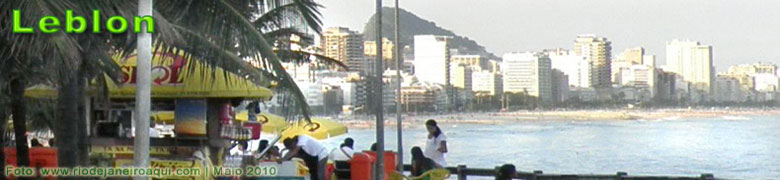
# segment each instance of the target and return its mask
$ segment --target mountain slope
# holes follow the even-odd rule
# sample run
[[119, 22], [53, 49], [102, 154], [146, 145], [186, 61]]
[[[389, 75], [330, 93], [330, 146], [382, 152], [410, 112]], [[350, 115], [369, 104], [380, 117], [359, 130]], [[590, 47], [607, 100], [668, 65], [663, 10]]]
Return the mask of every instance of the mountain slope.
[[[473, 40], [468, 39], [468, 37], [460, 36], [451, 31], [438, 26], [434, 23], [421, 18], [403, 9], [399, 9], [400, 25], [400, 34], [401, 38], [400, 42], [401, 46], [408, 45], [412, 45], [414, 35], [430, 34], [437, 35], [452, 36], [452, 47], [457, 49], [464, 54], [479, 54], [487, 56], [491, 58], [496, 58], [496, 56], [487, 52], [484, 47]], [[385, 7], [382, 10], [382, 37], [385, 37], [393, 41], [395, 28], [394, 26], [395, 8]], [[376, 14], [374, 14], [366, 24], [363, 30], [363, 39], [367, 41], [372, 41], [376, 39]]]

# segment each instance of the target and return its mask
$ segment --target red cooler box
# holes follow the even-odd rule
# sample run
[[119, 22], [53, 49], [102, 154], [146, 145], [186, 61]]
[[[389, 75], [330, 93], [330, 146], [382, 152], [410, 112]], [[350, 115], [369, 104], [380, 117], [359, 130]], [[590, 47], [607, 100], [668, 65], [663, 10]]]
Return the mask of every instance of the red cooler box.
[[[387, 180], [387, 172], [396, 171], [396, 158], [397, 154], [395, 152], [389, 151], [385, 151], [384, 158], [384, 167], [385, 177]], [[367, 155], [371, 156], [372, 159], [377, 159], [376, 156], [376, 152], [372, 151], [364, 151]]]
[[350, 176], [351, 180], [368, 180], [372, 179], [372, 171], [374, 162], [374, 158], [364, 153], [354, 153], [352, 160], [350, 162]]

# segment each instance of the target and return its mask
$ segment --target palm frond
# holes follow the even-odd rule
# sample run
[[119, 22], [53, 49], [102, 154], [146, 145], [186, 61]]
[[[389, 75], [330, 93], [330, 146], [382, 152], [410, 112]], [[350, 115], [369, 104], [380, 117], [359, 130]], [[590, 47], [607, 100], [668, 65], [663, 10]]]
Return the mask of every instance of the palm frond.
[[282, 62], [299, 64], [312, 63], [324, 64], [326, 65], [344, 69], [345, 71], [349, 70], [346, 64], [341, 61], [331, 58], [321, 54], [315, 53], [299, 50], [283, 50], [278, 49], [274, 50], [279, 56], [284, 57]]
[[227, 15], [229, 15], [236, 19], [239, 26], [240, 30], [246, 33], [244, 37], [250, 41], [259, 42], [261, 43], [247, 44], [247, 51], [244, 53], [252, 53], [256, 56], [255, 60], [265, 60], [266, 63], [269, 64], [272, 70], [279, 80], [280, 88], [286, 89], [293, 96], [291, 97], [299, 106], [299, 110], [305, 121], [310, 122], [310, 109], [301, 91], [297, 86], [294, 81], [285, 70], [281, 64], [281, 60], [276, 55], [273, 51], [273, 48], [265, 42], [267, 42], [261, 33], [255, 29], [252, 23], [247, 18], [241, 18], [241, 14], [233, 7], [224, 1], [220, 1], [223, 8], [227, 9]]
[[26, 99], [27, 113], [28, 123], [31, 131], [40, 131], [49, 130], [53, 129], [56, 118], [56, 107], [57, 105], [56, 100], [50, 99]]
[[320, 18], [321, 14], [318, 9], [323, 6], [311, 0], [287, 0], [281, 1], [277, 0], [265, 5], [268, 10], [262, 13], [257, 19], [253, 20], [253, 24], [258, 28], [264, 31], [282, 28], [286, 28], [285, 25], [294, 20], [303, 19], [306, 26], [317, 34], [321, 34], [321, 28], [322, 22]]
[[210, 66], [220, 67], [226, 71], [236, 74], [242, 77], [249, 76], [256, 83], [265, 85], [269, 82], [264, 81], [264, 74], [251, 66], [248, 62], [244, 60], [234, 53], [228, 51], [195, 32], [185, 28], [177, 26], [178, 30], [183, 36], [188, 38], [191, 43], [189, 44], [196, 44], [198, 45], [176, 44], [170, 45], [161, 44], [157, 46], [160, 48], [176, 48], [188, 53], [190, 55], [204, 60], [200, 60]]
[[[12, 29], [12, 23], [1, 23], [0, 27], [3, 31], [0, 34], [5, 41], [11, 45], [7, 47], [4, 53], [0, 53], [2, 59], [21, 59], [24, 63], [16, 63], [19, 64], [35, 64], [44, 63], [43, 59], [50, 60], [50, 56], [57, 56], [62, 68], [73, 68], [81, 58], [77, 50], [81, 49], [75, 39], [61, 31], [53, 34], [44, 34], [39, 32], [35, 34], [13, 34]], [[39, 18], [48, 15], [60, 17], [64, 17], [65, 9], [72, 9], [74, 5], [65, 1], [5, 1], [0, 10], [10, 12], [15, 9], [20, 11], [20, 23], [24, 26], [30, 27], [38, 22]], [[12, 13], [1, 13], [0, 18], [5, 19], [12, 19]], [[22, 66], [17, 69], [24, 69]]]
[[[296, 36], [300, 38], [300, 40], [299, 44], [306, 46], [307, 45], [313, 44], [314, 39], [311, 34], [305, 33], [306, 32], [301, 32], [298, 28], [293, 28], [289, 27], [285, 28], [280, 28], [271, 30], [262, 34], [271, 41], [281, 41], [285, 40], [289, 41], [291, 38], [291, 36]], [[273, 42], [268, 42], [271, 43], [275, 43]]]
[[[186, 56], [192, 56], [210, 66], [219, 67], [243, 77], [248, 77], [254, 81], [264, 84], [270, 81], [276, 81], [279, 91], [289, 92], [294, 100], [287, 107], [296, 111], [298, 115], [302, 115], [308, 121], [310, 112], [303, 95], [281, 65], [282, 59], [276, 56], [269, 42], [255, 25], [249, 19], [259, 11], [256, 7], [264, 5], [257, 0], [231, 1], [220, 0], [214, 1], [156, 1], [155, 8], [175, 25], [174, 30], [182, 36], [180, 43], [163, 39], [158, 41], [156, 47], [165, 50], [177, 49], [185, 52]], [[179, 11], [182, 8], [187, 8], [186, 12]], [[293, 121], [297, 118], [289, 118]]]
[[312, 0], [293, 0], [298, 8], [298, 12], [301, 13], [302, 18], [306, 21], [306, 24], [318, 34], [322, 33], [321, 32], [321, 28], [322, 22], [320, 18], [321, 14], [318, 9], [324, 6], [317, 3]]

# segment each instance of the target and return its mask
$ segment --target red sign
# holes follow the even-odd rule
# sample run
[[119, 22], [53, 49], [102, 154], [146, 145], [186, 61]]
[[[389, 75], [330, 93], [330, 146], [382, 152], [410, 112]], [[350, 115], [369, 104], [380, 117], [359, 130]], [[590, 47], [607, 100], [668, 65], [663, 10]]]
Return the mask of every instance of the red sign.
[[[169, 54], [164, 54], [160, 53], [156, 55], [157, 61], [153, 61], [152, 66], [151, 72], [152, 78], [152, 83], [155, 85], [163, 85], [174, 86], [179, 85], [183, 83], [183, 79], [179, 77], [181, 77], [182, 68], [187, 64], [187, 60], [180, 56]], [[121, 84], [135, 84], [136, 82], [137, 67], [136, 64], [124, 64], [121, 68], [124, 77], [120, 80]], [[134, 56], [129, 57], [130, 58], [138, 58]], [[168, 58], [174, 59], [171, 62]], [[171, 64], [163, 64], [159, 62], [167, 63]]]

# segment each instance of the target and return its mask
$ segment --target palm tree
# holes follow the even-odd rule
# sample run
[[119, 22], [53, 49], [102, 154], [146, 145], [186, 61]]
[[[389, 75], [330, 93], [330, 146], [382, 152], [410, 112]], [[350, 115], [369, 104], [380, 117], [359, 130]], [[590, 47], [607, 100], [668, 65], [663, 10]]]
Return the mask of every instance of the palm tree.
[[[157, 43], [158, 50], [171, 51], [175, 49], [182, 50], [190, 55], [198, 57], [207, 64], [225, 69], [261, 83], [275, 82], [279, 84], [277, 89], [281, 97], [289, 97], [291, 101], [285, 101], [290, 111], [284, 114], [292, 120], [303, 118], [307, 120], [310, 111], [302, 94], [292, 79], [282, 67], [281, 62], [297, 62], [301, 60], [307, 61], [312, 56], [327, 62], [335, 62], [332, 59], [298, 50], [287, 48], [290, 43], [289, 36], [296, 35], [305, 41], [311, 38], [303, 31], [312, 30], [316, 33], [320, 32], [320, 22], [318, 9], [320, 5], [311, 0], [238, 0], [234, 1], [157, 1], [154, 8], [169, 20], [175, 30], [182, 36], [181, 41], [167, 41], [163, 39]], [[248, 62], [252, 64], [259, 64], [259, 67], [250, 66]]]
[[[302, 27], [284, 27], [291, 20], [301, 19], [308, 28], [318, 33], [320, 28], [319, 14], [317, 10], [320, 5], [310, 0], [278, 0], [268, 1], [258, 0], [206, 1], [190, 0], [188, 1], [157, 1], [155, 5], [156, 45], [158, 51], [184, 51], [186, 56], [196, 57], [211, 66], [220, 67], [228, 71], [254, 80], [259, 83], [267, 83], [276, 82], [283, 98], [291, 98], [285, 105], [296, 107], [286, 115], [292, 115], [291, 120], [301, 115], [308, 121], [309, 109], [300, 91], [279, 63], [300, 60], [290, 57], [283, 60], [276, 56], [270, 43], [277, 42], [286, 35], [302, 35]], [[129, 54], [134, 48], [134, 34], [73, 34], [57, 33], [49, 35], [10, 35], [10, 22], [0, 25], [3, 33], [1, 39], [4, 47], [11, 47], [0, 51], [0, 58], [13, 61], [4, 61], [1, 67], [24, 70], [17, 64], [46, 64], [56, 66], [59, 71], [55, 74], [60, 81], [59, 88], [58, 120], [55, 124], [55, 134], [61, 143], [60, 162], [61, 166], [75, 166], [86, 157], [86, 134], [82, 131], [78, 134], [69, 132], [73, 129], [86, 129], [84, 118], [84, 85], [88, 79], [106, 73], [116, 80], [118, 67], [110, 58], [114, 53], [122, 55]], [[76, 14], [90, 14], [88, 10], [101, 9], [105, 20], [107, 15], [120, 15], [132, 18], [136, 5], [134, 1], [74, 1], [0, 1], [0, 8], [8, 13], [12, 9], [24, 9], [21, 21], [25, 25], [33, 24], [44, 15], [64, 16], [65, 9], [73, 9]], [[19, 72], [10, 72], [6, 81], [0, 81], [12, 85], [6, 89], [17, 90], [8, 97], [23, 97], [24, 84]], [[12, 101], [12, 113], [16, 122], [24, 124], [24, 99]], [[20, 164], [24, 165], [26, 157], [26, 144], [17, 145]], [[301, 51], [287, 50], [292, 54], [297, 54], [306, 61], [317, 55]], [[11, 19], [10, 13], [0, 15], [0, 19]], [[27, 132], [22, 124], [16, 132]], [[262, 33], [278, 39], [267, 40]], [[249, 65], [248, 60], [262, 66], [258, 67]], [[279, 47], [276, 51], [286, 51]], [[16, 136], [23, 139], [24, 134]]]
[[[3, 114], [2, 121], [4, 127], [6, 123], [8, 112], [12, 115], [13, 121], [17, 155], [17, 164], [21, 166], [29, 166], [29, 159], [27, 143], [26, 128], [27, 123], [26, 112], [27, 110], [23, 94], [28, 84], [28, 80], [35, 79], [37, 75], [40, 75], [40, 69], [47, 66], [40, 66], [46, 62], [44, 56], [60, 52], [68, 46], [70, 42], [58, 40], [60, 36], [56, 35], [26, 36], [22, 35], [12, 36], [11, 31], [10, 23], [0, 25], [0, 29], [5, 33], [0, 34], [0, 43], [6, 48], [0, 49], [0, 68], [3, 72], [0, 82], [1, 96], [8, 101], [0, 102]], [[0, 9], [9, 8], [7, 0], [0, 3]], [[10, 14], [3, 14], [2, 16], [7, 16]], [[23, 22], [23, 24], [29, 24], [29, 22]]]

